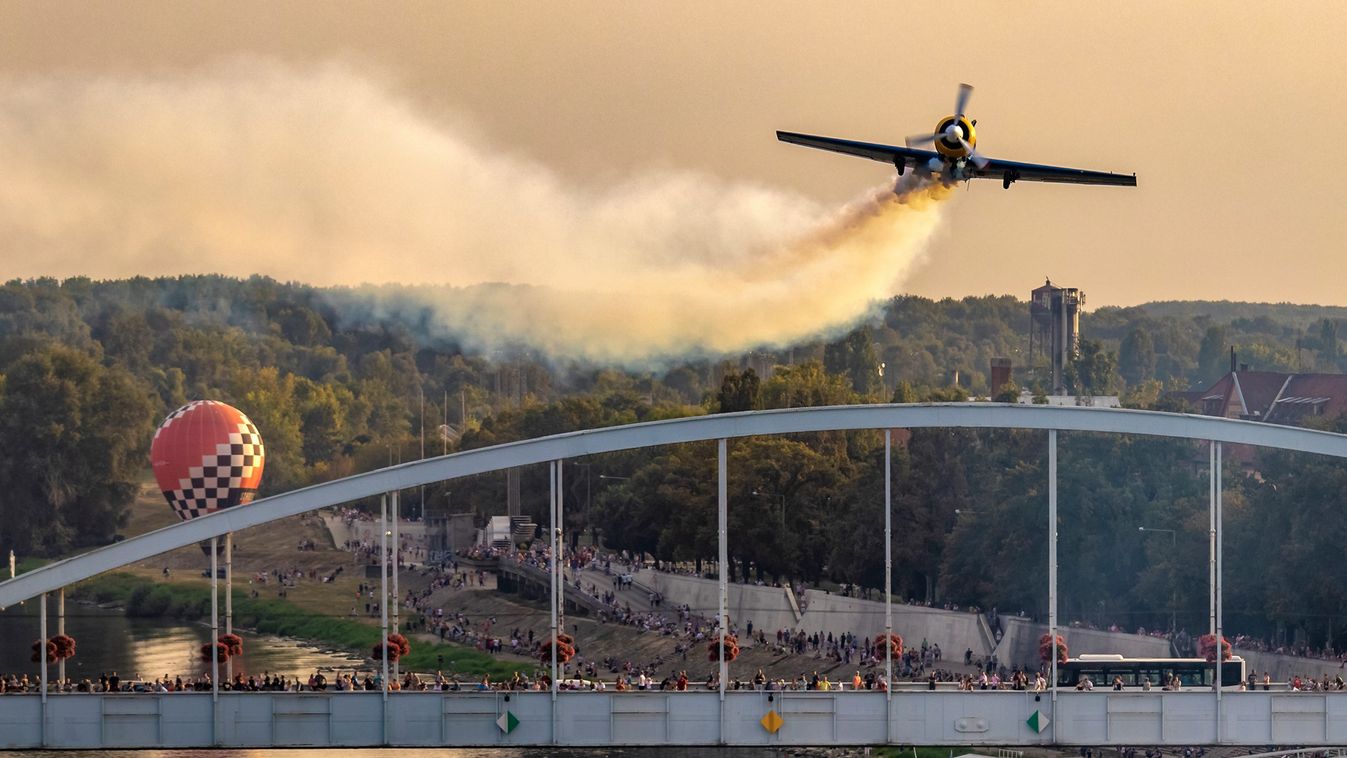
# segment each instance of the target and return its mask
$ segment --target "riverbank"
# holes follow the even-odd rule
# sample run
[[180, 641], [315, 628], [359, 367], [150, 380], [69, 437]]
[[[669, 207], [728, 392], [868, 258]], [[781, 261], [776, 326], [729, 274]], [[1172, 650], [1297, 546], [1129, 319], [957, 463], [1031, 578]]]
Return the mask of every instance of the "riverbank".
[[[357, 619], [316, 614], [284, 599], [252, 597], [237, 588], [233, 596], [235, 628], [303, 640], [366, 656], [380, 640], [380, 628]], [[201, 583], [153, 581], [137, 575], [119, 572], [103, 575], [79, 584], [71, 590], [70, 598], [121, 607], [129, 617], [147, 618], [209, 619], [211, 604], [209, 587]], [[401, 669], [427, 673], [439, 670], [476, 679], [486, 674], [495, 680], [510, 678], [516, 671], [532, 674], [535, 664], [503, 660], [471, 648], [417, 638], [412, 641], [412, 651], [400, 660]]]

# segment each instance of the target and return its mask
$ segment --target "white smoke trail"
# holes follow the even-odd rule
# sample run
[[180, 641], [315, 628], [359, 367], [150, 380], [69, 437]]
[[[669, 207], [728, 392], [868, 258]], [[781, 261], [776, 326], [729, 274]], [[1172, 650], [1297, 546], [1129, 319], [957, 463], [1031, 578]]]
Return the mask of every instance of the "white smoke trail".
[[917, 187], [900, 199], [878, 190], [837, 213], [790, 193], [687, 173], [652, 173], [599, 191], [571, 185], [544, 166], [499, 154], [420, 112], [384, 85], [339, 66], [298, 70], [270, 63], [245, 62], [179, 75], [85, 78], [70, 76], [0, 82], [0, 276], [83, 275], [99, 278], [193, 273], [262, 274], [320, 285], [373, 283], [448, 284], [454, 288], [363, 289], [375, 308], [407, 308], [409, 295], [432, 309], [436, 323], [470, 348], [525, 344], [557, 356], [630, 364], [691, 352], [730, 351], [799, 340], [855, 321], [895, 288], [922, 252], [938, 221], [935, 190]]

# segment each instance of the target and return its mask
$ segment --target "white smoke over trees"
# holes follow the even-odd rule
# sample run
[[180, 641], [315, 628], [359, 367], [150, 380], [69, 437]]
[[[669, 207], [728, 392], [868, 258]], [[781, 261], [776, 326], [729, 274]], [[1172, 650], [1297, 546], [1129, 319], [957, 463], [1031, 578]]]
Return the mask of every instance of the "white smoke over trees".
[[779, 190], [687, 173], [652, 173], [597, 189], [572, 184], [543, 165], [503, 155], [421, 112], [386, 85], [338, 65], [302, 69], [255, 61], [151, 77], [65, 75], [7, 81], [0, 94], [0, 275], [110, 278], [205, 273], [245, 276], [260, 274], [318, 285], [407, 284], [413, 287], [365, 287], [341, 297], [379, 311], [427, 310], [434, 325], [470, 349], [520, 344], [560, 357], [631, 365], [692, 352], [715, 353], [788, 343], [852, 324], [895, 288], [919, 258], [938, 224], [938, 190], [915, 186], [901, 197], [876, 189], [839, 211]]

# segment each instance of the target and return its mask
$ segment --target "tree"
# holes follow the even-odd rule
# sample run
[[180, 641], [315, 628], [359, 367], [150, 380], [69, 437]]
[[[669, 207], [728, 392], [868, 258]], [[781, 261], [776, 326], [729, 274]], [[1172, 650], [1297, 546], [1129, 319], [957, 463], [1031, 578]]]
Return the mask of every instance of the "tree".
[[1104, 350], [1099, 341], [1081, 340], [1079, 353], [1066, 368], [1066, 383], [1076, 394], [1087, 395], [1100, 395], [1109, 394], [1113, 387], [1114, 373], [1116, 358], [1114, 354]]
[[1015, 403], [1019, 401], [1020, 391], [1019, 385], [1012, 381], [1010, 381], [998, 388], [997, 392], [992, 399], [994, 402], [1007, 403]]
[[1148, 330], [1139, 326], [1130, 331], [1122, 341], [1119, 352], [1119, 371], [1129, 387], [1155, 378], [1156, 359], [1153, 340]]
[[1202, 339], [1197, 359], [1198, 367], [1198, 380], [1205, 384], [1211, 383], [1226, 373], [1226, 335], [1223, 327], [1213, 325], [1208, 327]]
[[1322, 370], [1336, 371], [1339, 354], [1339, 346], [1336, 331], [1336, 323], [1330, 319], [1324, 319], [1321, 325], [1319, 343], [1319, 350], [1317, 366]]
[[84, 353], [58, 345], [48, 345], [24, 357], [10, 367], [0, 392], [0, 498], [0, 550], [51, 555], [78, 546], [107, 542], [124, 522], [125, 511], [137, 493], [153, 432], [154, 414], [149, 391], [122, 368], [106, 368]]
[[861, 327], [848, 334], [844, 339], [827, 345], [824, 352], [824, 367], [829, 373], [842, 375], [847, 377], [854, 392], [863, 396], [870, 395], [879, 390], [881, 383], [878, 355], [868, 327]]
[[779, 367], [761, 388], [759, 407], [766, 408], [812, 407], [828, 405], [839, 405], [856, 403], [857, 398], [845, 377], [826, 372], [818, 361], [807, 361], [797, 365]]
[[910, 382], [906, 381], [901, 381], [896, 385], [894, 393], [891, 400], [892, 403], [906, 404], [915, 403], [919, 401], [917, 392]]
[[755, 371], [750, 367], [741, 372], [728, 370], [723, 378], [718, 398], [719, 409], [722, 413], [753, 410], [759, 408], [759, 379]]
[[257, 427], [264, 443], [266, 455], [264, 471], [260, 489], [264, 496], [289, 490], [309, 483], [304, 465], [302, 423], [299, 407], [295, 397], [296, 377], [292, 374], [282, 375], [277, 369], [268, 367], [257, 371], [240, 371], [236, 377], [234, 391], [238, 406]]

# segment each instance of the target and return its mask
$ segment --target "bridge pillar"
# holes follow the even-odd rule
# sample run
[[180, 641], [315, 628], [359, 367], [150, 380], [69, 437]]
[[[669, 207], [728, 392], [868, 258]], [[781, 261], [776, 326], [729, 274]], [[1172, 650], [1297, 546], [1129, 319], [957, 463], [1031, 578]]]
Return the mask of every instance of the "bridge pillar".
[[[232, 532], [225, 534], [224, 551], [225, 573], [225, 634], [233, 634], [232, 619]], [[226, 678], [232, 680], [233, 672], [232, 658], [226, 661]]]
[[1051, 693], [1052, 711], [1050, 725], [1052, 729], [1053, 743], [1057, 742], [1058, 657], [1057, 650], [1057, 536], [1058, 532], [1057, 499], [1057, 429], [1048, 429], [1048, 464], [1049, 528], [1048, 542], [1049, 548], [1048, 570], [1049, 576], [1049, 606], [1050, 672], [1049, 689]]
[[719, 730], [718, 741], [723, 745], [725, 741], [724, 709], [727, 675], [727, 663], [725, 659], [725, 644], [727, 632], [727, 577], [729, 568], [727, 550], [727, 514], [728, 508], [727, 485], [727, 439], [722, 438], [718, 440], [717, 498], [718, 502], [718, 552], [719, 568], [718, 597], [719, 653]]
[[[64, 586], [58, 590], [57, 623], [57, 631], [58, 635], [65, 635], [65, 593]], [[58, 663], [58, 684], [64, 685], [66, 678], [66, 665], [65, 658], [61, 658]]]
[[1222, 744], [1223, 736], [1222, 721], [1222, 704], [1224, 661], [1222, 653], [1223, 647], [1220, 643], [1223, 633], [1222, 605], [1223, 601], [1222, 587], [1223, 517], [1223, 484], [1221, 475], [1223, 470], [1222, 454], [1223, 450], [1221, 443], [1212, 441], [1213, 450], [1214, 512], [1215, 540], [1213, 597], [1214, 601], [1214, 632], [1217, 643], [1215, 686], [1216, 703], [1214, 724], [1215, 728], [1215, 744]]
[[220, 739], [219, 688], [219, 666], [218, 647], [215, 643], [218, 638], [219, 604], [218, 591], [218, 537], [211, 537], [210, 544], [211, 610], [211, 646], [212, 722], [212, 745], [219, 745]]
[[885, 695], [886, 699], [885, 744], [891, 743], [893, 718], [892, 707], [893, 662], [892, 657], [892, 616], [891, 593], [892, 555], [891, 484], [892, 479], [891, 460], [891, 445], [892, 429], [886, 428], [884, 432], [884, 519], [885, 567], [884, 588], [885, 610]]
[[41, 715], [41, 743], [44, 747], [48, 744], [47, 731], [48, 671], [46, 649], [46, 643], [48, 636], [48, 609], [47, 602], [48, 594], [45, 592], [40, 595], [39, 605], [40, 621], [40, 636], [38, 648], [38, 656], [40, 661]]
[[389, 686], [388, 638], [389, 636], [388, 619], [388, 494], [381, 496], [380, 543], [381, 551], [380, 564], [380, 584], [381, 640], [380, 644], [381, 654], [381, 745], [388, 745], [389, 721], [388, 696]]
[[560, 557], [559, 550], [561, 471], [560, 461], [552, 461], [550, 465], [549, 520], [549, 535], [551, 554], [550, 567], [550, 593], [549, 597], [551, 638], [550, 643], [551, 654], [550, 667], [551, 676], [550, 697], [551, 744], [557, 744], [557, 724], [556, 719], [557, 695], [559, 686], [558, 649], [559, 593]]
[[[401, 509], [400, 504], [400, 492], [395, 490], [392, 494], [392, 596], [391, 611], [392, 615], [391, 629], [394, 634], [400, 634], [400, 594], [399, 585], [400, 563], [400, 533], [399, 526]], [[393, 675], [394, 681], [400, 680], [400, 663], [396, 659], [393, 663]]]

